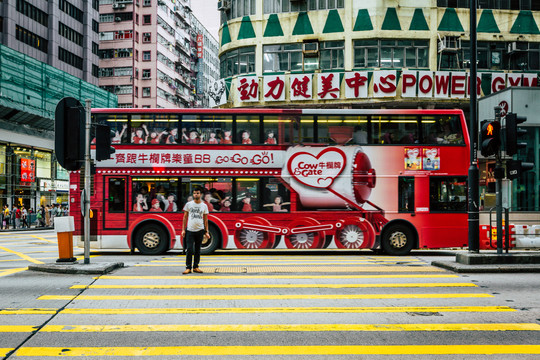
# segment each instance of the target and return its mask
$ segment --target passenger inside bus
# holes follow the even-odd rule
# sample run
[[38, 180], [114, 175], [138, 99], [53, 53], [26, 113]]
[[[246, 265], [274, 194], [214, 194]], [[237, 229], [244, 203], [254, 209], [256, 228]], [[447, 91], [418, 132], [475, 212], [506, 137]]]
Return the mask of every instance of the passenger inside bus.
[[177, 140], [178, 130], [177, 128], [171, 128], [168, 132], [169, 135], [167, 136], [166, 140], [166, 144], [177, 144]]
[[231, 131], [232, 130], [223, 130], [223, 137], [221, 141], [221, 144], [232, 144]]
[[148, 206], [145, 195], [141, 193], [137, 194], [133, 207], [133, 211], [139, 212], [146, 211], [148, 210]]
[[283, 200], [281, 196], [277, 196], [274, 198], [274, 202], [271, 204], [266, 204], [262, 206], [267, 207], [272, 207], [272, 211], [275, 212], [287, 212], [287, 209], [281, 208], [283, 207], [281, 206], [290, 205], [290, 202], [283, 202]]
[[243, 199], [242, 200], [243, 205], [242, 206], [242, 212], [251, 212], [253, 211], [252, 207], [250, 203], [251, 203], [251, 197], [248, 196]]
[[151, 203], [151, 207], [150, 212], [161, 212], [163, 211], [160, 206], [160, 201], [156, 198], [154, 199], [153, 199]]
[[186, 133], [186, 128], [182, 128], [182, 135], [183, 141], [184, 143], [193, 144], [197, 144], [201, 143], [202, 139], [202, 137], [196, 129], [190, 129], [188, 133], [189, 133], [189, 137]]
[[132, 143], [135, 144], [145, 144], [147, 141], [149, 135], [148, 132], [147, 126], [143, 123], [141, 127], [136, 129], [132, 134]]
[[268, 130], [266, 133], [267, 138], [264, 143], [264, 144], [268, 144], [273, 145], [277, 144], [277, 143], [274, 132], [273, 130]]
[[252, 140], [250, 139], [250, 135], [251, 135], [249, 130], [243, 130], [241, 134], [242, 144], [252, 144]]

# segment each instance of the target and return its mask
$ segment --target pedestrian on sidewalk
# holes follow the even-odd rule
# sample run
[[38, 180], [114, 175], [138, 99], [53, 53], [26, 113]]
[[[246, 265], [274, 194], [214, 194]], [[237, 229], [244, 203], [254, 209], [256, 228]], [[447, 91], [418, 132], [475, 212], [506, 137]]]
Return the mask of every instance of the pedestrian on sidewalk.
[[14, 217], [15, 215], [14, 229], [19, 229], [21, 225], [21, 219], [22, 215], [21, 211], [18, 206], [14, 206]]
[[186, 269], [182, 274], [188, 274], [192, 271], [198, 273], [202, 273], [203, 271], [199, 269], [200, 253], [201, 245], [204, 237], [209, 237], [208, 226], [208, 206], [201, 200], [202, 194], [201, 189], [195, 188], [192, 193], [193, 197], [193, 200], [186, 203], [183, 209], [184, 213], [183, 222], [182, 238], [184, 239], [184, 246], [186, 250]]
[[28, 212], [24, 206], [22, 206], [22, 211], [21, 209], [22, 217], [22, 227], [24, 228], [28, 228], [30, 227], [27, 218], [28, 220]]

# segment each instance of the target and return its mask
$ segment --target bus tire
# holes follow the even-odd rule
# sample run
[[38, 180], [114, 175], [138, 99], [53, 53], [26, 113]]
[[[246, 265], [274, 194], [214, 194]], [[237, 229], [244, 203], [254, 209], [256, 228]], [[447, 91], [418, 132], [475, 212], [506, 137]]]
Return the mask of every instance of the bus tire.
[[414, 246], [415, 242], [413, 232], [410, 227], [400, 223], [388, 225], [384, 230], [381, 239], [381, 246], [383, 251], [388, 255], [401, 256], [409, 254]]
[[167, 233], [162, 226], [155, 224], [149, 224], [143, 226], [137, 230], [135, 237], [135, 245], [142, 254], [147, 255], [157, 255], [165, 253], [169, 247], [169, 237]]
[[209, 223], [209, 227], [210, 239], [203, 239], [201, 246], [201, 254], [205, 255], [213, 253], [219, 247], [222, 242], [222, 235], [217, 226], [212, 223]]

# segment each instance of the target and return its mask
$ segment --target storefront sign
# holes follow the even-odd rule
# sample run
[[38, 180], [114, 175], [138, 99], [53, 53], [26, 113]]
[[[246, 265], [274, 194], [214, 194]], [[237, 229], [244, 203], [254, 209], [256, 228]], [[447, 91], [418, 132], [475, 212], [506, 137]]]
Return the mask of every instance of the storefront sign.
[[48, 179], [40, 179], [40, 191], [45, 192], [53, 191], [53, 181]]
[[[273, 75], [267, 75], [262, 78], [263, 91], [259, 91], [259, 77], [253, 76], [241, 76], [236, 79], [231, 91], [240, 103], [261, 101], [268, 102], [281, 101], [332, 100], [355, 99], [392, 98], [467, 99], [471, 94], [470, 79], [470, 73], [463, 71], [452, 71], [379, 70], [377, 71], [362, 71], [307, 74]], [[478, 73], [476, 90], [478, 96], [488, 95], [510, 86], [536, 87], [538, 82], [536, 73]]]
[[20, 167], [21, 165], [20, 176], [21, 182], [34, 182], [35, 180], [35, 162], [34, 160], [21, 158], [21, 162]]

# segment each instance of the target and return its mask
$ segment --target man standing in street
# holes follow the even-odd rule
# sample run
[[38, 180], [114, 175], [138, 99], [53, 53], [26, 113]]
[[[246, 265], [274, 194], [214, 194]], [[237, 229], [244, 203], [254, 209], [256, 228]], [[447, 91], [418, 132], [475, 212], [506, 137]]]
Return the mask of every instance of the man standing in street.
[[202, 273], [203, 271], [198, 268], [200, 259], [200, 251], [202, 242], [204, 237], [209, 237], [208, 226], [208, 206], [201, 200], [202, 194], [201, 189], [195, 188], [192, 193], [193, 197], [193, 200], [185, 204], [183, 211], [184, 211], [182, 237], [184, 240], [184, 245], [187, 251], [186, 260], [186, 269], [182, 274], [187, 274], [191, 273], [193, 264], [193, 272]]

